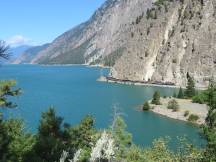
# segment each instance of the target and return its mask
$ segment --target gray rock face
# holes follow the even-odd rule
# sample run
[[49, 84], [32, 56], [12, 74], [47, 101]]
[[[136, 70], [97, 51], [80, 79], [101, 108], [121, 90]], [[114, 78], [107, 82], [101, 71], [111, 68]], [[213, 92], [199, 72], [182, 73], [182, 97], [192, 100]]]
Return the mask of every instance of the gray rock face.
[[110, 74], [115, 78], [122, 79], [146, 81], [161, 82], [165, 83], [170, 82], [180, 86], [185, 86], [187, 81], [186, 77], [187, 73], [194, 77], [197, 87], [208, 86], [208, 81], [211, 77], [216, 75], [216, 0], [185, 0], [183, 1], [166, 2], [161, 5], [156, 5], [150, 10], [146, 14], [138, 23], [130, 26], [131, 31], [128, 35], [127, 49], [119, 60], [117, 60]]
[[[141, 13], [146, 11], [146, 9], [152, 5], [151, 0], [108, 0], [98, 9], [90, 19], [90, 20], [84, 23], [65, 33], [52, 42], [47, 49], [40, 52], [37, 55], [31, 62], [32, 63], [64, 64], [103, 64], [105, 58], [108, 59], [106, 56], [110, 54], [115, 54], [118, 49], [125, 45], [126, 41], [125, 36], [130, 23]], [[116, 58], [115, 56], [112, 57]]]

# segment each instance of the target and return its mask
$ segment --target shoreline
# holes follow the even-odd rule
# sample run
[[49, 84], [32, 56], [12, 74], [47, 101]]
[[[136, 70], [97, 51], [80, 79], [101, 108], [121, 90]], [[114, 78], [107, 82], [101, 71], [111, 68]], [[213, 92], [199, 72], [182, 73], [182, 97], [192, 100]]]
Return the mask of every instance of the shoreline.
[[[207, 117], [208, 109], [207, 105], [203, 104], [192, 103], [192, 101], [191, 100], [181, 99], [174, 99], [178, 102], [179, 106], [179, 111], [175, 112], [174, 112], [170, 109], [167, 108], [168, 102], [175, 98], [169, 98], [165, 99], [161, 98], [161, 105], [155, 105], [151, 104], [149, 105], [153, 108], [149, 110], [156, 114], [158, 114], [169, 118], [186, 122], [192, 123], [198, 125], [206, 124], [205, 123], [205, 118]], [[193, 115], [197, 115], [199, 118], [197, 121], [193, 122], [188, 121], [189, 116], [193, 114]], [[185, 112], [187, 111], [190, 113], [186, 116], [185, 117]]]
[[165, 84], [145, 82], [139, 81], [138, 81], [122, 80], [113, 78], [111, 77], [101, 77], [97, 79], [97, 81], [111, 83], [123, 84], [128, 85], [144, 86], [157, 87], [175, 88], [180, 88], [180, 86]]
[[83, 66], [91, 68], [99, 68], [106, 69], [110, 69], [111, 67], [100, 65], [96, 65], [82, 64], [37, 64], [29, 63], [25, 63], [23, 64], [4, 64], [7, 65], [31, 65], [46, 66], [44, 67], [49, 66], [47, 67], [51, 66], [49, 67], [54, 66], [59, 66], [66, 67], [69, 66], [67, 67], [72, 66]]
[[[141, 81], [137, 80], [137, 81], [117, 79], [117, 78], [101, 76], [101, 77], [98, 78], [97, 81], [104, 82], [113, 83], [129, 85], [144, 86], [157, 87], [174, 88], [178, 88], [182, 87], [183, 89], [187, 88], [183, 86], [178, 86], [173, 83], [169, 82], [165, 83], [161, 82], [155, 82]], [[75, 66], [83, 66], [91, 68], [97, 68], [106, 69], [110, 69], [111, 67], [101, 65], [97, 64], [98, 65], [81, 64], [36, 64], [26, 63], [22, 65], [30, 65], [47, 66], [60, 66], [64, 67]], [[209, 87], [196, 87], [197, 90], [205, 90]], [[19, 64], [4, 64], [7, 65], [21, 65]]]
[[[97, 79], [97, 81], [111, 83], [121, 84], [130, 85], [142, 86], [157, 87], [172, 88], [179, 89], [180, 87], [184, 89], [185, 89], [187, 88], [183, 86], [179, 86], [172, 84], [174, 83], [169, 83], [165, 84], [167, 83], [157, 82], [152, 82], [138, 81], [124, 80], [118, 79], [111, 77], [107, 77], [101, 76], [101, 77]], [[206, 87], [196, 87], [196, 90], [205, 90], [208, 88]]]

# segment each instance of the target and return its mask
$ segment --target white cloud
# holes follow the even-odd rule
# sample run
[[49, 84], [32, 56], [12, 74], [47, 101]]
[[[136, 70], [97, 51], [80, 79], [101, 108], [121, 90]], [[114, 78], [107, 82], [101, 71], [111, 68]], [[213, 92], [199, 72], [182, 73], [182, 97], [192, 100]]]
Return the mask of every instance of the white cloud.
[[13, 47], [14, 47], [22, 45], [28, 45], [32, 44], [31, 40], [21, 35], [17, 35], [13, 36], [9, 38], [6, 40], [7, 44]]

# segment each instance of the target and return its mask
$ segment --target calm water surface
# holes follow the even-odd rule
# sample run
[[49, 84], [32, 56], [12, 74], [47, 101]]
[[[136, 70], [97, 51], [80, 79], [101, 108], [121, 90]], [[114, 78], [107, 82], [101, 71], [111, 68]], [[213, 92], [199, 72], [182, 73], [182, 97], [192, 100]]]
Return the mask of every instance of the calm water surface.
[[[36, 132], [41, 113], [47, 110], [49, 106], [54, 106], [59, 116], [64, 117], [65, 121], [71, 124], [77, 124], [85, 115], [89, 114], [94, 116], [96, 120], [96, 128], [107, 128], [111, 122], [112, 112], [112, 106], [117, 105], [125, 115], [124, 118], [128, 126], [128, 130], [133, 134], [133, 139], [135, 143], [144, 146], [150, 146], [153, 140], [156, 138], [168, 136], [171, 137], [171, 147], [176, 147], [177, 136], [181, 137], [186, 135], [191, 142], [197, 145], [203, 144], [204, 140], [200, 136], [197, 128], [187, 123], [171, 119], [148, 112], [141, 112], [135, 109], [145, 101], [151, 99], [154, 91], [159, 90], [162, 96], [171, 96], [175, 89], [167, 88], [137, 86], [114, 84], [105, 83], [95, 81], [100, 76], [101, 70], [100, 68], [92, 68], [81, 66], [49, 66], [27, 65], [5, 65], [0, 68], [0, 79], [13, 79], [17, 80], [18, 86], [23, 89], [23, 94], [15, 100], [19, 106], [14, 110], [6, 110], [6, 116], [13, 116], [23, 118], [29, 131]], [[103, 69], [103, 73], [107, 74], [108, 70]]]

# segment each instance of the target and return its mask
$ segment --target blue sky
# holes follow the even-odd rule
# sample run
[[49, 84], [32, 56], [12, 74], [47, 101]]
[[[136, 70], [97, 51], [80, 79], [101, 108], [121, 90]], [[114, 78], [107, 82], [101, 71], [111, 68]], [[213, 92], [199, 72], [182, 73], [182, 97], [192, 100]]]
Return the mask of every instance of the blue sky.
[[25, 44], [32, 44], [36, 45], [45, 43], [50, 42], [58, 36], [64, 32], [81, 23], [87, 20], [94, 12], [105, 0], [0, 0], [1, 10], [0, 18], [1, 22], [0, 29], [0, 38], [8, 42], [13, 46]]

